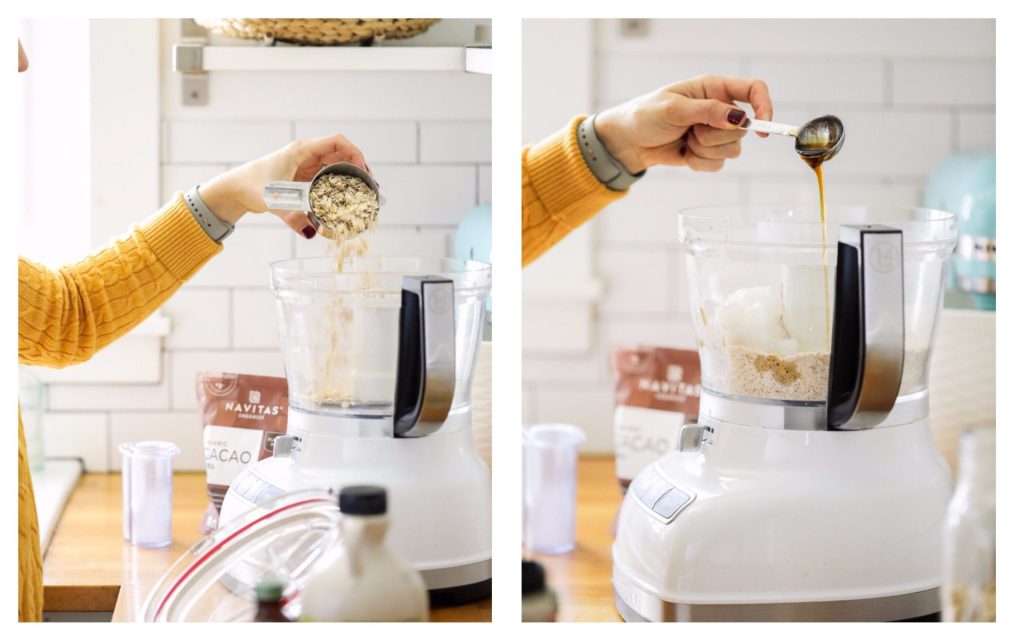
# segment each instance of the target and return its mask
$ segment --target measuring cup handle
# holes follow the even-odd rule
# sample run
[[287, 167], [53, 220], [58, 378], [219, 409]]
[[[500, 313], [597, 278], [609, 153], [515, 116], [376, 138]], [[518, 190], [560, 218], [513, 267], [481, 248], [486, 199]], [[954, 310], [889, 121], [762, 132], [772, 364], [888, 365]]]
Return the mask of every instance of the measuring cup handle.
[[311, 184], [307, 182], [274, 181], [266, 184], [264, 190], [264, 198], [268, 208], [272, 210], [295, 211], [309, 212], [309, 193]]
[[799, 131], [799, 127], [775, 122], [748, 118], [747, 122], [740, 127], [757, 132], [796, 137]]

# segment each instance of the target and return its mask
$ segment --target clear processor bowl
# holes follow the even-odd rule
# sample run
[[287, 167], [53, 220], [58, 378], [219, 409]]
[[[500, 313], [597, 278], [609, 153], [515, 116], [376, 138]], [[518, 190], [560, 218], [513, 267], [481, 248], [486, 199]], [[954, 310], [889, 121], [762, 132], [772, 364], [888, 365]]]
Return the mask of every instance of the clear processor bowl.
[[310, 258], [282, 261], [271, 264], [272, 285], [277, 303], [278, 323], [292, 409], [363, 419], [392, 419], [397, 369], [402, 282], [405, 276], [434, 275], [453, 280], [456, 363], [452, 412], [469, 410], [472, 375], [484, 325], [485, 302], [490, 290], [491, 268], [487, 263], [448, 258], [362, 256], [345, 258], [340, 267], [334, 258]]
[[824, 230], [817, 206], [756, 205], [687, 209], [679, 215], [680, 238], [684, 244], [690, 308], [701, 359], [702, 384], [708, 390], [730, 396], [804, 402], [824, 402], [827, 396], [838, 230], [841, 225], [878, 224], [900, 229], [903, 233], [905, 350], [900, 396], [926, 390], [928, 363], [943, 298], [946, 262], [957, 240], [956, 220], [954, 214], [924, 208], [828, 207]]

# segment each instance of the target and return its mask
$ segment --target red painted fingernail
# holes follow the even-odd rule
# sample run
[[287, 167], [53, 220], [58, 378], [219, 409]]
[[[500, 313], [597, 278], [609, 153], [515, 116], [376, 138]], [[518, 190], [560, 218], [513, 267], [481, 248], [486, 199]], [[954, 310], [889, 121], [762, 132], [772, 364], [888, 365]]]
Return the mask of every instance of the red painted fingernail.
[[302, 234], [308, 239], [312, 239], [316, 234], [316, 230], [311, 226], [307, 226], [302, 229]]
[[728, 112], [727, 117], [728, 122], [733, 125], [740, 125], [746, 117], [744, 111], [737, 109], [733, 109]]

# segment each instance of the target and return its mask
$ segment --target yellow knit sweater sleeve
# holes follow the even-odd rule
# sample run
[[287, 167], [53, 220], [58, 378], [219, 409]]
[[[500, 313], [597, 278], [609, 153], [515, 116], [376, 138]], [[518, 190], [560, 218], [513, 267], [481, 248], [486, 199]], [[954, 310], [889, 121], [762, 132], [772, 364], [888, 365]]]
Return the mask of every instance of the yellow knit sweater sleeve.
[[538, 144], [525, 148], [522, 153], [522, 261], [524, 266], [533, 261], [573, 230], [628, 192], [611, 190], [598, 180], [588, 168], [577, 143], [576, 132], [578, 125], [586, 116], [575, 117], [568, 126]]
[[25, 259], [19, 259], [19, 362], [26, 364], [62, 367], [89, 359], [94, 353], [128, 331], [152, 313], [186, 280], [220, 249], [220, 245], [209, 238], [191, 214], [180, 192], [172, 202], [129, 233], [80, 262], [54, 271]]
[[[128, 234], [79, 263], [54, 271], [24, 259], [19, 259], [19, 359], [20, 363], [60, 367], [83, 361], [146, 318], [222, 247], [211, 240], [194, 219], [179, 192], [171, 203]], [[19, 410], [18, 474], [19, 621], [40, 621], [43, 613], [43, 583], [39, 531], [25, 439]]]

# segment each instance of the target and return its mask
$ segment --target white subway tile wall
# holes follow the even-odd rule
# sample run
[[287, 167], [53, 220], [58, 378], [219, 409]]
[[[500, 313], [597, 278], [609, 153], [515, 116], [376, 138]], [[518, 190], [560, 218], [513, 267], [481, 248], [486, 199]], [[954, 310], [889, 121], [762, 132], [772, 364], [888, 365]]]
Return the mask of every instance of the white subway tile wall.
[[43, 423], [44, 443], [43, 448], [47, 457], [76, 457], [82, 459], [87, 471], [105, 471], [111, 468], [111, 464], [119, 464], [119, 457], [115, 458], [110, 455], [110, 444], [108, 415], [104, 413], [65, 412], [44, 414]]
[[[371, 254], [449, 256], [456, 224], [477, 204], [490, 203], [490, 79], [476, 75], [456, 73], [211, 72], [208, 106], [187, 108], [180, 101], [180, 76], [171, 72], [167, 56], [162, 65], [162, 131], [161, 200], [168, 201], [175, 193], [294, 140], [340, 133], [359, 146], [381, 186], [385, 198], [380, 227], [370, 238]], [[117, 470], [120, 458], [116, 448], [121, 441], [167, 438], [182, 447], [176, 469], [203, 470], [200, 418], [196, 409], [195, 377], [198, 370], [216, 370], [283, 376], [273, 297], [269, 287], [268, 263], [278, 260], [327, 254], [323, 239], [306, 240], [284, 227], [273, 215], [246, 215], [222, 251], [161, 309], [172, 321], [172, 330], [164, 344], [164, 379], [157, 385], [50, 385], [47, 392], [46, 441], [47, 455], [83, 456], [90, 471]], [[164, 21], [161, 45], [166, 54], [175, 40], [173, 21]]]
[[231, 344], [232, 334], [231, 318], [232, 300], [221, 291], [216, 289], [190, 289], [186, 288], [177, 292], [163, 307], [163, 311], [171, 320], [172, 331], [165, 341], [165, 346], [172, 349], [197, 348], [222, 348]]
[[[966, 149], [995, 149], [995, 21], [875, 20], [862, 21], [650, 20], [647, 36], [635, 37], [621, 31], [617, 19], [597, 23], [593, 54], [595, 109], [607, 107], [678, 80], [701, 74], [751, 75], [767, 81], [774, 101], [775, 120], [797, 124], [825, 112], [839, 114], [848, 128], [845, 149], [828, 167], [828, 201], [834, 204], [919, 205], [929, 173], [949, 154]], [[608, 353], [613, 345], [642, 343], [695, 348], [687, 303], [685, 261], [677, 239], [676, 212], [684, 207], [775, 202], [816, 203], [817, 189], [811, 173], [792, 151], [792, 140], [746, 138], [742, 158], [729, 162], [719, 175], [667, 169], [652, 170], [629, 194], [596, 217], [595, 263], [606, 290], [593, 318], [597, 339], [591, 350], [574, 358], [532, 354], [523, 361], [523, 422], [570, 421], [586, 429], [585, 451], [611, 452], [612, 384]], [[885, 151], [898, 140], [899, 154]], [[542, 331], [543, 327], [524, 326], [524, 331]]]
[[297, 122], [295, 126], [295, 136], [299, 139], [317, 138], [340, 133], [359, 148], [372, 169], [379, 163], [405, 163], [414, 164], [418, 162], [417, 122], [392, 122], [328, 121], [326, 122]]
[[119, 470], [122, 457], [118, 449], [119, 443], [149, 440], [159, 440], [172, 442], [178, 445], [181, 452], [174, 460], [174, 468], [181, 470], [205, 470], [202, 440], [202, 427], [196, 411], [185, 412], [118, 412], [110, 414], [109, 460], [113, 470]]
[[214, 350], [169, 350], [165, 352], [165, 357], [170, 359], [170, 386], [171, 408], [175, 410], [192, 410], [197, 408], [196, 389], [196, 373], [202, 371], [216, 371], [235, 372], [269, 376], [284, 376], [283, 361], [278, 349], [232, 349], [226, 347]]
[[273, 294], [269, 287], [257, 289], [235, 289], [232, 293], [231, 306], [230, 347], [235, 348], [276, 349], [279, 343], [276, 306]]

